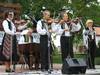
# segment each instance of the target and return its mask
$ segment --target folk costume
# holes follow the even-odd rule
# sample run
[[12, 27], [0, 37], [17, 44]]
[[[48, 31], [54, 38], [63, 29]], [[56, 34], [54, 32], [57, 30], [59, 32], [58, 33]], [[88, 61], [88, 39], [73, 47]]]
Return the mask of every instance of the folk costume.
[[87, 64], [89, 69], [95, 69], [95, 58], [96, 44], [96, 36], [95, 29], [93, 27], [94, 23], [93, 25], [93, 20], [89, 19], [86, 21], [86, 29], [83, 30], [83, 37], [84, 45], [86, 49], [87, 55]]
[[83, 37], [84, 45], [86, 49], [87, 53], [87, 59], [86, 57], [87, 61], [87, 64], [89, 69], [94, 69], [95, 67], [95, 55], [96, 47], [96, 43], [95, 32], [94, 27], [92, 31], [88, 28], [87, 28], [83, 30]]
[[[63, 62], [65, 59], [65, 58], [69, 57], [73, 58], [74, 57], [73, 50], [73, 40], [75, 32], [79, 31], [81, 28], [81, 27], [80, 23], [75, 24], [74, 22], [69, 22], [71, 23], [67, 22], [64, 22], [63, 25], [60, 25], [61, 27], [60, 31], [61, 29], [61, 35], [60, 42], [61, 46], [62, 60]], [[64, 31], [64, 29], [67, 29], [69, 31]]]
[[41, 70], [48, 70], [49, 66], [48, 61], [48, 33], [47, 35], [48, 31], [48, 24], [42, 19], [38, 21], [37, 24], [37, 31], [40, 35], [40, 58], [41, 66]]
[[16, 27], [15, 27], [13, 22], [7, 18], [7, 19], [3, 21], [3, 25], [2, 23], [5, 33], [3, 38], [2, 47], [1, 51], [2, 50], [3, 57], [4, 55], [3, 60], [6, 61], [10, 61], [12, 59], [14, 61], [18, 61], [18, 55], [17, 48], [18, 50], [17, 45], [17, 41], [15, 33], [16, 33]]
[[[25, 62], [24, 63], [26, 62], [28, 64], [29, 67], [29, 69], [32, 69], [33, 64], [31, 62], [32, 60], [30, 60], [31, 55], [32, 56], [32, 32], [33, 32], [33, 29], [31, 27], [33, 26], [32, 22], [29, 19], [24, 20], [27, 22], [23, 25], [18, 26], [18, 28], [20, 30], [21, 33], [18, 39], [19, 40], [18, 43], [19, 43], [19, 49], [20, 49], [20, 52], [23, 55], [24, 54]], [[30, 53], [31, 52], [31, 53]], [[31, 63], [31, 64], [30, 64]]]

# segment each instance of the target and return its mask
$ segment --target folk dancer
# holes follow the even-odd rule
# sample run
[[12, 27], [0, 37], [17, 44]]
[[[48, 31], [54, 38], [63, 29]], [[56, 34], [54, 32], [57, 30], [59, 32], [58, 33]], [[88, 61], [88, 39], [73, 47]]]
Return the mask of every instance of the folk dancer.
[[93, 27], [93, 20], [89, 19], [86, 21], [86, 29], [83, 30], [83, 37], [84, 45], [87, 51], [87, 64], [89, 69], [95, 69], [95, 58], [96, 44], [96, 38], [95, 34], [96, 36], [95, 31]]
[[7, 11], [5, 14], [5, 19], [2, 24], [4, 29], [5, 34], [4, 35], [2, 45], [1, 51], [2, 49], [2, 56], [4, 57], [2, 57], [6, 67], [6, 71], [5, 69], [6, 72], [12, 72], [16, 70], [11, 70], [10, 66], [12, 65], [12, 61], [14, 61], [14, 63], [17, 63], [19, 57], [17, 51], [17, 42], [16, 35], [21, 33], [17, 32], [16, 33], [16, 28], [13, 22], [14, 14], [14, 12], [12, 11]]
[[61, 36], [60, 41], [61, 46], [62, 60], [62, 61], [66, 60], [64, 59], [69, 57], [73, 58], [74, 57], [73, 48], [73, 37], [75, 33], [76, 32], [80, 30], [81, 28], [81, 26], [79, 22], [77, 20], [77, 23], [74, 22], [70, 20], [68, 14], [65, 12], [64, 11], [61, 15], [62, 20], [59, 22], [60, 26], [60, 32]]
[[44, 11], [43, 12], [43, 18], [37, 22], [37, 31], [40, 35], [40, 55], [41, 69], [43, 71], [48, 71], [49, 67], [49, 61], [48, 58], [49, 60], [48, 53], [48, 44], [49, 34], [47, 33], [51, 32], [51, 29], [49, 29], [49, 25], [47, 21], [50, 19], [50, 11], [46, 10]]
[[33, 26], [32, 22], [31, 22], [29, 17], [26, 15], [22, 15], [22, 20], [20, 22], [22, 23], [18, 26], [18, 30], [20, 30], [21, 34], [19, 37], [19, 42], [18, 40], [20, 52], [23, 56], [24, 53], [24, 60], [23, 58], [24, 63], [28, 63], [29, 68], [30, 70], [34, 68], [32, 66], [34, 65], [31, 63], [32, 59], [31, 61], [32, 51], [31, 45], [32, 41], [32, 34], [33, 30], [32, 26]]

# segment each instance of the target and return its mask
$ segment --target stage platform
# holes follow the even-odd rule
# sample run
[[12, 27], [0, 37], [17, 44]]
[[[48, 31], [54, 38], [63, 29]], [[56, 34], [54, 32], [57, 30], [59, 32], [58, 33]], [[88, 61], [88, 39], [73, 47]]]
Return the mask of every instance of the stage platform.
[[[47, 71], [43, 72], [39, 70], [38, 71], [34, 70], [30, 70], [32, 71], [28, 70], [28, 68], [24, 69], [21, 68], [21, 65], [17, 65], [16, 70], [15, 72], [10, 73], [6, 73], [4, 69], [5, 69], [5, 66], [3, 65], [0, 66], [0, 75], [63, 75], [61, 72], [61, 66], [63, 65], [59, 64], [54, 64], [54, 67], [52, 72], [51, 70], [51, 74]], [[100, 65], [96, 65], [96, 69], [87, 69], [85, 74], [82, 74], [83, 75], [100, 75]], [[72, 74], [74, 75], [78, 75], [78, 74]], [[82, 75], [80, 73], [79, 75]], [[65, 74], [68, 75], [70, 74]]]

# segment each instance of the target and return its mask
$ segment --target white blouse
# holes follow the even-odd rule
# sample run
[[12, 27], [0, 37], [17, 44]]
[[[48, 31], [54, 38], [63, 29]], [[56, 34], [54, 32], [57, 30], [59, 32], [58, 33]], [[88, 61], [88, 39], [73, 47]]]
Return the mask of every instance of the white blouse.
[[62, 31], [63, 32], [63, 30], [62, 30], [60, 24], [58, 23], [52, 23], [51, 26], [53, 33], [57, 34], [55, 35], [60, 35]]
[[[84, 29], [83, 32], [83, 44], [88, 50], [88, 38], [89, 40], [88, 34], [89, 34], [88, 30]], [[92, 35], [91, 33], [92, 37], [93, 38], [97, 36], [93, 34]], [[92, 32], [97, 33], [95, 31]], [[96, 37], [95, 40], [96, 42]]]
[[[72, 36], [71, 33], [72, 32], [76, 32], [80, 30], [81, 28], [81, 27], [80, 23], [74, 24], [76, 23], [72, 23], [71, 31], [70, 29], [66, 23], [63, 25], [65, 25], [65, 29], [69, 30], [67, 32], [66, 30], [63, 36]], [[60, 24], [59, 23], [60, 28], [59, 26], [59, 34], [62, 35], [64, 31], [64, 29], [62, 29]]]
[[46, 35], [48, 31], [43, 27], [43, 30], [42, 27], [42, 21], [40, 19], [37, 23], [37, 28], [36, 28], [38, 33], [41, 35]]
[[[15, 35], [15, 32], [16, 32], [16, 28], [13, 22], [7, 18], [8, 19], [3, 21], [2, 25], [3, 25], [3, 26], [5, 33], [10, 34], [10, 35]], [[8, 21], [11, 22], [11, 28], [13, 28], [11, 30], [9, 29]], [[8, 20], [8, 21], [7, 21]]]

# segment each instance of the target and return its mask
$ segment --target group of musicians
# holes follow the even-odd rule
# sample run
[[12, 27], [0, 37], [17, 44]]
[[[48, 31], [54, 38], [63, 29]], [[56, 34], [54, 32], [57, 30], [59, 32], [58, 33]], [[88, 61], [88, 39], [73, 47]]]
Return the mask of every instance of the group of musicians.
[[[81, 30], [80, 18], [75, 21], [71, 20], [68, 13], [64, 11], [63, 10], [60, 14], [60, 19], [56, 18], [57, 19], [52, 19], [50, 15], [51, 14], [49, 10], [44, 10], [42, 13], [42, 19], [40, 19], [37, 23], [36, 30], [37, 32], [40, 36], [40, 41], [39, 46], [40, 44], [39, 52], [40, 54], [38, 55], [37, 53], [37, 56], [40, 56], [41, 71], [48, 71], [50, 68], [50, 62], [51, 64], [50, 56], [52, 53], [52, 48], [51, 43], [52, 37], [51, 39], [51, 34], [54, 33], [57, 35], [60, 35], [61, 38], [60, 39], [61, 48], [62, 62], [64, 62], [65, 58], [74, 58], [73, 49], [73, 44], [74, 34], [75, 34]], [[14, 16], [14, 12], [12, 11], [8, 11], [5, 16], [5, 19], [2, 24], [5, 32], [3, 39], [1, 51], [1, 53], [3, 60], [5, 63], [6, 68], [6, 72], [10, 72], [15, 70], [11, 70], [10, 66], [11, 64], [10, 60], [17, 62], [19, 58], [19, 57], [17, 49], [18, 49], [17, 47], [18, 45], [16, 44], [19, 44], [19, 49], [22, 49], [22, 53], [21, 51], [22, 55], [23, 53], [25, 54], [28, 55], [28, 61], [27, 62], [28, 65], [31, 70], [32, 68], [32, 63], [29, 61], [32, 61], [32, 59], [30, 59], [30, 53], [31, 53], [32, 56], [32, 50], [35, 50], [32, 47], [32, 39], [35, 39], [32, 36], [32, 34], [34, 30], [33, 24], [29, 17], [27, 15], [23, 15], [26, 17], [15, 23], [13, 21]], [[94, 63], [96, 45], [95, 40], [95, 31], [93, 27], [93, 20], [90, 20], [90, 19], [86, 21], [86, 29], [83, 30], [84, 44], [85, 48], [86, 46], [87, 54], [87, 61], [88, 68], [94, 69], [95, 68], [95, 64]], [[14, 24], [18, 24], [16, 28]], [[16, 39], [16, 36], [20, 36], [20, 37]], [[30, 50], [31, 48], [31, 50], [28, 54], [26, 53]], [[26, 52], [24, 53], [24, 52], [26, 49]], [[39, 65], [36, 66], [39, 67]], [[19, 31], [16, 31], [17, 30]]]

